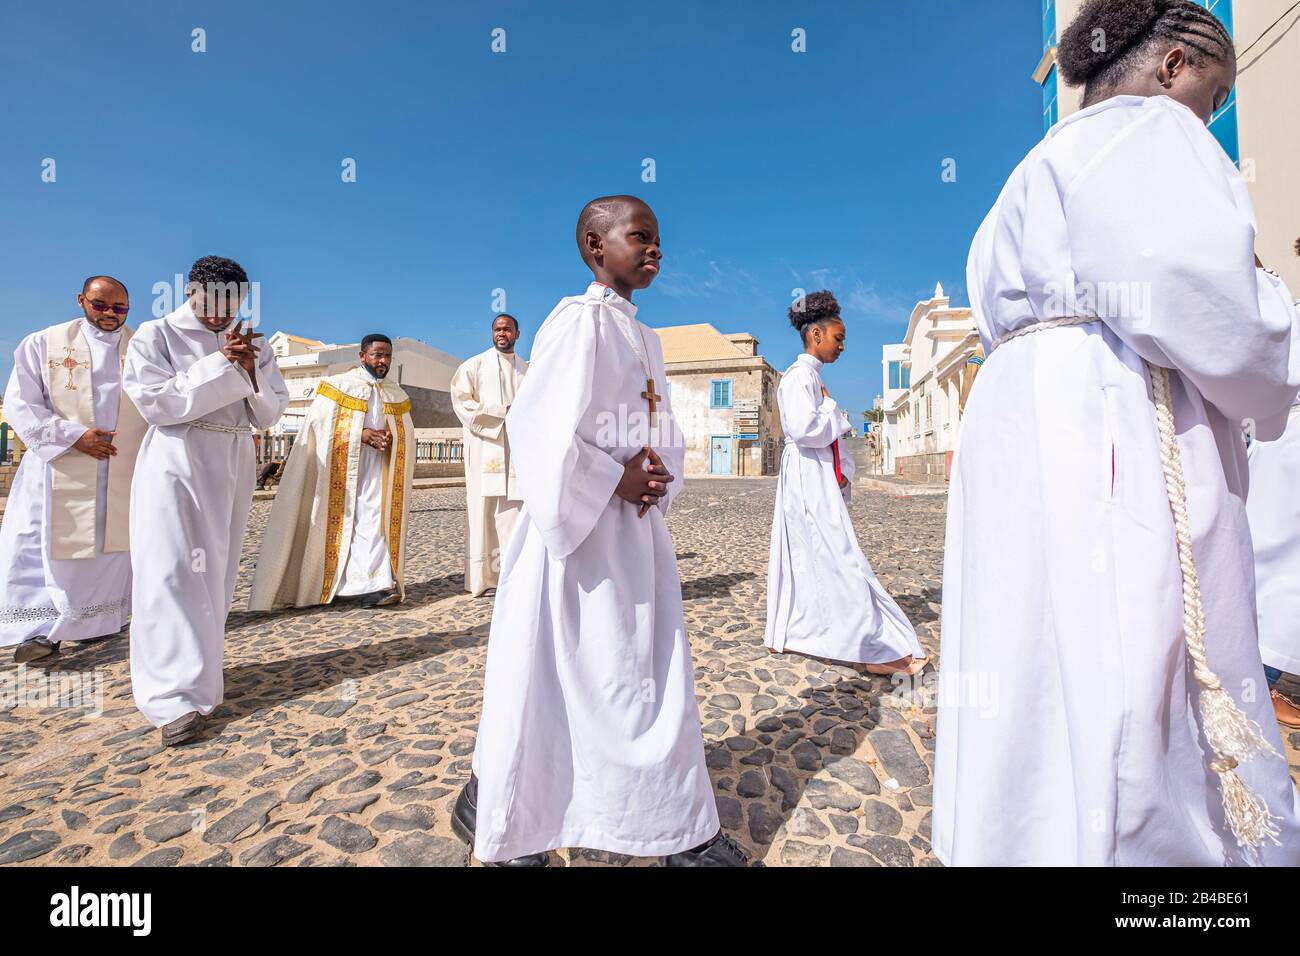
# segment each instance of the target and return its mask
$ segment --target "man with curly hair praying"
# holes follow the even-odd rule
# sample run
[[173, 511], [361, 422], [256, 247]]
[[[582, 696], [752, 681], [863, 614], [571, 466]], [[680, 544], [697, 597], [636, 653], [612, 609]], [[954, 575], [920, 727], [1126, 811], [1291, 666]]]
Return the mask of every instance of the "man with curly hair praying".
[[174, 746], [198, 738], [205, 718], [223, 699], [224, 626], [233, 595], [254, 482], [252, 428], [266, 429], [276, 422], [288, 404], [288, 393], [271, 349], [256, 349], [250, 332], [240, 332], [238, 314], [249, 289], [247, 275], [238, 262], [210, 255], [195, 262], [189, 273], [184, 304], [165, 317], [142, 324], [127, 350], [123, 386], [148, 425], [137, 460], [130, 510], [131, 557], [135, 573], [132, 595], [131, 676], [136, 705], [162, 732], [163, 745]]

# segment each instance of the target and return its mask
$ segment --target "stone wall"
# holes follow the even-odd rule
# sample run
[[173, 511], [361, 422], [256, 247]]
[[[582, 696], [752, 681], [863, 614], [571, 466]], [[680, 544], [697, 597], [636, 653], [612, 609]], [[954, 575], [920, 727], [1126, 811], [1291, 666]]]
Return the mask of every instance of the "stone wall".
[[14, 480], [17, 470], [17, 466], [11, 465], [0, 465], [0, 497], [4, 497], [8, 496]]
[[942, 483], [947, 480], [947, 463], [950, 452], [938, 452], [926, 454], [907, 456], [900, 456], [897, 460], [897, 476], [911, 480]]
[[417, 462], [413, 478], [418, 479], [464, 477], [464, 469], [463, 462]]

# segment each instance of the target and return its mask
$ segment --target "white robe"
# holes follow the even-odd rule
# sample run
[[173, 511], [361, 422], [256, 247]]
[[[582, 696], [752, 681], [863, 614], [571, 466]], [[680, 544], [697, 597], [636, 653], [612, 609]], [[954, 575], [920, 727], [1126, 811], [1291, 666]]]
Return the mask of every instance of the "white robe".
[[1288, 425], [1282, 436], [1274, 441], [1253, 441], [1249, 449], [1250, 490], [1247, 501], [1254, 553], [1257, 612], [1260, 652], [1263, 663], [1289, 674], [1300, 675], [1300, 404], [1291, 408]]
[[[950, 486], [946, 535], [933, 829], [935, 853], [948, 865], [1225, 865], [1250, 861], [1225, 824], [1218, 781], [1200, 731], [1197, 688], [1184, 643], [1182, 585], [1145, 359], [1169, 369], [1189, 517], [1206, 619], [1208, 661], [1239, 705], [1281, 753], [1281, 743], [1263, 679], [1257, 641], [1242, 422], [1253, 418], [1265, 438], [1276, 434], [1300, 382], [1300, 338], [1284, 285], [1253, 267], [1254, 217], [1241, 176], [1193, 112], [1167, 98], [1120, 96], [1060, 121], [1016, 169], [973, 241], [967, 287], [987, 358], [967, 404]], [[1262, 847], [1263, 863], [1300, 864], [1300, 824], [1295, 790], [1281, 755], [1244, 760], [1236, 771], [1278, 818], [1281, 846]], [[1100, 322], [1024, 334], [989, 351], [1002, 334], [1042, 320], [1073, 315], [1101, 315]]]
[[[50, 557], [48, 534], [50, 526], [50, 470], [47, 464], [63, 454], [82, 454], [71, 449], [87, 427], [56, 415], [48, 393], [47, 339], [45, 330], [25, 337], [15, 352], [14, 366], [5, 394], [5, 417], [20, 435], [40, 436], [27, 445], [8, 497], [0, 537], [0, 646], [14, 646], [32, 637], [44, 636], [53, 641], [82, 640], [118, 633], [127, 622], [131, 607], [131, 559], [127, 551], [104, 552], [109, 459], [97, 462], [95, 557], [63, 560]], [[90, 354], [96, 427], [109, 431], [116, 429], [121, 391], [121, 372], [118, 347], [122, 329], [108, 334], [83, 321], [83, 336]]]
[[[131, 676], [136, 705], [158, 727], [194, 711], [207, 715], [223, 700], [224, 626], [233, 595], [254, 484], [254, 445], [247, 426], [265, 430], [275, 423], [287, 405], [288, 394], [271, 349], [262, 344], [258, 357], [256, 394], [246, 373], [219, 352], [225, 333], [210, 331], [196, 318], [188, 303], [167, 317], [144, 323], [131, 341], [122, 385], [150, 426], [138, 456], [131, 498], [131, 552], [135, 569], [131, 642]], [[243, 434], [211, 430], [191, 422], [244, 429]]]
[[464, 428], [467, 523], [465, 589], [476, 596], [497, 585], [501, 557], [517, 523], [522, 504], [505, 429], [505, 417], [528, 365], [513, 352], [507, 357], [494, 347], [464, 362], [456, 371], [451, 382], [451, 396], [454, 409]]
[[670, 854], [702, 844], [720, 829], [707, 769], [674, 549], [664, 518], [669, 497], [638, 519], [638, 507], [613, 495], [626, 463], [645, 442], [655, 447], [674, 476], [670, 491], [680, 490], [684, 451], [666, 399], [659, 410], [661, 433], [675, 440], [651, 441], [646, 429], [645, 372], [620, 324], [644, 350], [659, 393], [666, 393], [662, 351], [657, 335], [637, 321], [633, 305], [596, 282], [583, 295], [562, 300], [537, 333], [532, 362], [506, 422], [525, 504], [520, 523], [505, 553], [489, 639], [483, 707], [473, 763], [479, 782], [475, 856], [491, 862], [569, 845], [643, 856]]
[[846, 504], [847, 489], [840, 489], [835, 474], [832, 442], [838, 442], [842, 474], [851, 479], [854, 460], [841, 436], [851, 428], [847, 416], [833, 400], [822, 395], [821, 361], [804, 352], [785, 372], [778, 388], [778, 403], [785, 437], [770, 546], [765, 643], [769, 648], [850, 662], [881, 663], [923, 654], [913, 628], [902, 610], [883, 588], [858, 543]]
[[[395, 583], [384, 524], [384, 487], [383, 476], [385, 455], [389, 455], [362, 443], [359, 454], [357, 492], [351, 538], [341, 584], [337, 592], [338, 596], [354, 596], [393, 589]], [[363, 428], [382, 429], [385, 423], [383, 394], [377, 386], [371, 389]], [[362, 367], [357, 374], [377, 385], [377, 381]]]

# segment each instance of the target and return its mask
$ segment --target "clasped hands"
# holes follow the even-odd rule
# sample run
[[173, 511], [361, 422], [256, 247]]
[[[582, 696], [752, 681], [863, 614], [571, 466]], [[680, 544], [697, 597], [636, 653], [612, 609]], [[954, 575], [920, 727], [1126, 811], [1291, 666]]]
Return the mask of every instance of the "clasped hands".
[[390, 447], [392, 439], [391, 433], [388, 429], [384, 428], [377, 429], [373, 428], [363, 428], [362, 433], [362, 442], [370, 447], [380, 451], [385, 451]]
[[615, 490], [617, 496], [633, 504], [639, 504], [638, 517], [643, 517], [652, 505], [656, 504], [666, 493], [668, 483], [674, 480], [658, 454], [652, 448], [645, 446], [624, 465], [624, 473]]
[[223, 355], [232, 363], [240, 367], [251, 376], [255, 374], [258, 350], [253, 343], [253, 339], [260, 336], [260, 333], [253, 333], [250, 328], [249, 333], [241, 333], [240, 324], [236, 323], [226, 330], [224, 340], [220, 350]]

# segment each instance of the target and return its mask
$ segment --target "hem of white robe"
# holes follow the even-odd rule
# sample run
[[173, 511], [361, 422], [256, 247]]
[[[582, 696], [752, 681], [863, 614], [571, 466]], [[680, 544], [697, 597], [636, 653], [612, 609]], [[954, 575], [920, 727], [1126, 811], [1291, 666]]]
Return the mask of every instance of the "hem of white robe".
[[481, 862], [498, 862], [528, 855], [566, 848], [590, 849], [638, 857], [667, 856], [697, 847], [713, 838], [721, 828], [715, 807], [704, 810], [704, 821], [696, 821], [695, 827], [681, 836], [653, 841], [631, 841], [588, 828], [579, 827], [560, 830], [550, 836], [538, 836], [501, 841], [489, 848], [486, 842], [481, 849], [476, 839], [474, 854]]
[[873, 646], [868, 650], [852, 652], [841, 644], [824, 643], [818, 638], [786, 638], [781, 647], [777, 649], [775, 638], [770, 635], [765, 635], [765, 645], [784, 653], [795, 653], [837, 661], [870, 664], [889, 663], [908, 656], [916, 658], [924, 656], [924, 652], [916, 641], [916, 648], [897, 652], [887, 646], [880, 646], [878, 642], [873, 642]]
[[1260, 651], [1263, 664], [1281, 671], [1287, 674], [1300, 675], [1300, 657], [1294, 657], [1287, 653], [1276, 651], [1261, 643]]
[[65, 624], [62, 617], [40, 620], [26, 627], [8, 626], [0, 629], [0, 648], [14, 647], [33, 637], [44, 636], [54, 643], [83, 641], [112, 636], [120, 632], [129, 621], [130, 615], [129, 611], [115, 615], [103, 615], [90, 619], [72, 621]]
[[356, 596], [390, 590], [397, 585], [390, 571], [388, 574], [375, 574], [362, 584], [354, 582], [343, 586], [336, 592], [335, 597], [343, 597]]
[[465, 590], [473, 596], [480, 596], [489, 589], [497, 587], [499, 579], [499, 572], [491, 569], [491, 559], [477, 559], [468, 562], [465, 571]]

